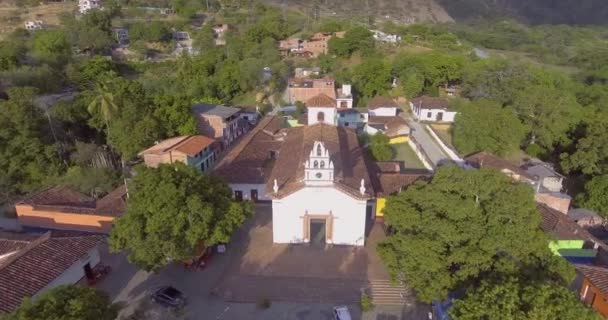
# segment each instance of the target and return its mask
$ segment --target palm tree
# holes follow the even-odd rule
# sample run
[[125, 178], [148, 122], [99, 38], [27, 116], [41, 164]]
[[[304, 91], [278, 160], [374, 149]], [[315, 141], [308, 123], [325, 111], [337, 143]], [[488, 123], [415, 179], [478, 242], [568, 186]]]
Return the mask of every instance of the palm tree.
[[103, 83], [98, 83], [95, 90], [97, 95], [95, 97], [88, 106], [88, 110], [90, 114], [100, 113], [106, 123], [106, 127], [108, 132], [108, 138], [110, 134], [110, 129], [109, 122], [112, 116], [114, 115], [118, 108], [114, 100], [114, 96], [109, 90], [107, 85]]

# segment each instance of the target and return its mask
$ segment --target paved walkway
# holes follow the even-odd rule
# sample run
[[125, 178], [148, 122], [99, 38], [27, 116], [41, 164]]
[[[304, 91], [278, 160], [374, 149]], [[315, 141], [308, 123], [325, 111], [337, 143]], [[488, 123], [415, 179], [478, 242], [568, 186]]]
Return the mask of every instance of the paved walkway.
[[451, 161], [450, 157], [446, 154], [442, 150], [426, 130], [423, 125], [411, 119], [406, 119], [408, 120], [408, 124], [412, 130], [411, 134], [414, 138], [422, 147], [435, 167], [445, 162]]

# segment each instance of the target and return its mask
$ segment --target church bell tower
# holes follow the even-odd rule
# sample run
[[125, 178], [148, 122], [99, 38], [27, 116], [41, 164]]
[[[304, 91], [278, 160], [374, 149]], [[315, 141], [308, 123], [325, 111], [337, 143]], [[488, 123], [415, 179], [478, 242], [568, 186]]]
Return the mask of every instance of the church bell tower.
[[312, 149], [309, 155], [309, 159], [305, 163], [305, 174], [304, 178], [306, 185], [329, 185], [333, 184], [334, 174], [334, 167], [333, 163], [330, 159], [329, 152], [325, 147], [323, 143], [319, 141], [315, 141]]

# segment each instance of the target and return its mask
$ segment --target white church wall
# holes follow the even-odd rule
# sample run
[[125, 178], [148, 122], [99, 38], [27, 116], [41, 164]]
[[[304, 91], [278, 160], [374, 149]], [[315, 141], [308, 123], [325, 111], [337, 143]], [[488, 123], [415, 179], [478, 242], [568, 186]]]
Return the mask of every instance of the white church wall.
[[273, 201], [273, 242], [278, 243], [299, 243], [304, 242], [304, 233], [303, 217], [306, 212], [310, 215], [327, 215], [331, 212], [334, 216], [332, 240], [334, 244], [363, 246], [365, 239], [366, 209], [368, 203], [364, 200], [357, 200], [336, 189], [332, 186], [318, 187], [308, 186], [282, 199]]

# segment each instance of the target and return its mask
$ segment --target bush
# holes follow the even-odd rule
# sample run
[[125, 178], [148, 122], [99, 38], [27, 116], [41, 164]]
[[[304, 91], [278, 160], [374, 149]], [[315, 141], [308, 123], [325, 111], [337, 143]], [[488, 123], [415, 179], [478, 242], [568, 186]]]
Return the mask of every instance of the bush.
[[394, 154], [393, 147], [390, 145], [388, 137], [382, 133], [379, 132], [375, 134], [370, 138], [370, 143], [369, 148], [371, 156], [377, 161], [388, 161], [392, 159]]
[[363, 312], [367, 312], [373, 310], [374, 306], [370, 297], [364, 292], [361, 293], [360, 305]]

